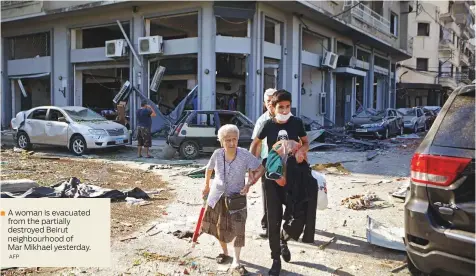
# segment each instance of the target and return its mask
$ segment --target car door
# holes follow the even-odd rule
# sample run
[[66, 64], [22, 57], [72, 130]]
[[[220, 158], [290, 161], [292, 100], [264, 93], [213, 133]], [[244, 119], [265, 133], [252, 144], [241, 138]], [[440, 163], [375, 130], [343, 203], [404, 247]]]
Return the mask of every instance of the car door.
[[50, 108], [47, 115], [47, 120], [45, 130], [45, 139], [48, 144], [62, 146], [67, 146], [68, 142], [68, 135], [69, 123], [63, 121], [59, 121], [60, 118], [67, 118], [59, 109]]
[[198, 111], [191, 115], [187, 120], [187, 129], [186, 140], [191, 140], [195, 141], [204, 152], [212, 152], [219, 146], [219, 142], [217, 140], [217, 132], [218, 130], [217, 125], [216, 112], [210, 111]]
[[425, 116], [423, 112], [419, 107], [417, 110], [417, 115], [418, 119], [417, 120], [419, 129], [420, 128], [424, 128], [425, 124], [426, 117]]
[[45, 144], [46, 142], [45, 136], [46, 118], [47, 113], [48, 109], [46, 108], [40, 108], [32, 111], [27, 118], [25, 124], [24, 129], [30, 139], [30, 143], [35, 144]]

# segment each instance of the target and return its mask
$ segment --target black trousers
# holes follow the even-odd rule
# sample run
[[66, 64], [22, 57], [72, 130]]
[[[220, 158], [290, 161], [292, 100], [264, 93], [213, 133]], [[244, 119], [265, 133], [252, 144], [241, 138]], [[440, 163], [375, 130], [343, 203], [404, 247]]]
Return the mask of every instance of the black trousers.
[[268, 236], [269, 244], [271, 251], [271, 259], [279, 259], [281, 255], [281, 241], [288, 241], [281, 234], [281, 229], [282, 221], [288, 217], [286, 211], [283, 218], [283, 206], [285, 203], [285, 193], [284, 188], [276, 184], [276, 182], [272, 180], [265, 179], [265, 194], [267, 210]]
[[266, 194], [265, 183], [266, 179], [264, 175], [261, 178], [261, 183], [263, 208], [263, 216], [261, 221], [261, 225], [263, 229], [267, 229], [268, 222], [267, 221], [267, 201]]

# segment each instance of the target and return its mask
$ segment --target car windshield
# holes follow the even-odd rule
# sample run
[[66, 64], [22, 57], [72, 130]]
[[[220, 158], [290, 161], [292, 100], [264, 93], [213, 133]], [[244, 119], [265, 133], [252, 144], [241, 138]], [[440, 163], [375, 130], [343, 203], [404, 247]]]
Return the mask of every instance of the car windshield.
[[411, 108], [400, 108], [399, 110], [398, 108], [398, 113], [399, 111], [402, 115], [407, 116], [416, 116], [416, 110]]
[[90, 109], [86, 108], [74, 107], [76, 108], [63, 108], [64, 111], [70, 116], [72, 120], [77, 121], [104, 121], [108, 120]]
[[377, 111], [373, 109], [366, 109], [356, 115], [357, 118], [361, 118], [378, 117], [383, 117], [385, 113], [385, 111]]

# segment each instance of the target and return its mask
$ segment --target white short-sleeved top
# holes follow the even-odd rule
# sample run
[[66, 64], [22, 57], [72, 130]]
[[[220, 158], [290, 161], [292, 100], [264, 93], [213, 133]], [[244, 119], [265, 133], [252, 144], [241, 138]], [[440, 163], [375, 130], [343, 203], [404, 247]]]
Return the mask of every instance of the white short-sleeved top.
[[[247, 170], [256, 170], [261, 164], [260, 160], [253, 155], [246, 149], [238, 147], [235, 159], [229, 162], [225, 160], [225, 150], [222, 148], [215, 150], [210, 159], [207, 165], [207, 170], [215, 170], [215, 175], [209, 193], [207, 202], [210, 207], [214, 208], [220, 197], [224, 194], [228, 196], [239, 193], [244, 188]], [[226, 178], [225, 175], [225, 170], [226, 172]]]

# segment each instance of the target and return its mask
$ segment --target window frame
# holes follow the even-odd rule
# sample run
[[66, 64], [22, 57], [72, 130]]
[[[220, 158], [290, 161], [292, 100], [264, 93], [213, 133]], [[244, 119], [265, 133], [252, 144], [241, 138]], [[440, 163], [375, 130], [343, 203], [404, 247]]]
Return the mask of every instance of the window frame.
[[[430, 35], [430, 29], [431, 27], [429, 22], [417, 22], [417, 36], [425, 37], [429, 37]], [[425, 24], [427, 27], [425, 33], [426, 34], [420, 34], [420, 24]]]
[[[416, 70], [419, 71], [428, 71], [428, 67], [429, 59], [427, 58], [416, 58]], [[424, 69], [423, 67], [423, 69], [418, 66], [419, 62], [420, 61], [426, 61], [426, 65]]]
[[[399, 18], [398, 14], [392, 11], [390, 11], [390, 33], [396, 37], [398, 37], [399, 33]], [[393, 22], [394, 30], [392, 30], [392, 29], [392, 24]], [[392, 21], [392, 16], [394, 20], [395, 18], [396, 20], [396, 22], [395, 23], [393, 19]]]
[[[27, 119], [34, 120], [46, 121], [48, 112], [48, 109], [44, 108], [41, 108], [37, 109], [33, 111], [28, 115]], [[44, 119], [34, 118], [32, 117], [36, 114], [35, 113], [41, 112], [39, 111], [43, 111], [45, 112]]]

